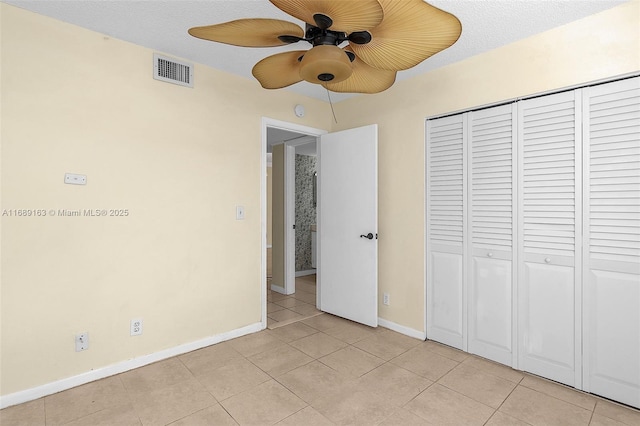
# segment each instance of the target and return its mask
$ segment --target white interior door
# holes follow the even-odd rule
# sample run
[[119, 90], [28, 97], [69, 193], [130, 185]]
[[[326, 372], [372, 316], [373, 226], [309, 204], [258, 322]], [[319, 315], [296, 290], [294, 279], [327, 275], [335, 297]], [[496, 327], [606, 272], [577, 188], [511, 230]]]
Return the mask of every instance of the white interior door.
[[572, 91], [519, 102], [518, 130], [519, 142], [519, 185], [521, 190], [519, 212], [519, 302], [520, 367], [524, 370], [573, 386], [580, 387], [580, 337], [581, 303], [580, 256], [576, 256], [576, 248], [580, 246], [581, 166], [580, 157], [581, 139], [579, 91]]
[[468, 113], [470, 142], [469, 163], [469, 193], [468, 197], [469, 211], [469, 299], [468, 351], [507, 365], [513, 365], [513, 328], [512, 323], [513, 275], [513, 263], [515, 246], [513, 242], [515, 190], [513, 183], [514, 176], [516, 128], [514, 124], [517, 110], [514, 103]]
[[466, 351], [466, 329], [465, 288], [466, 276], [465, 257], [466, 239], [464, 232], [466, 225], [466, 199], [467, 183], [466, 160], [467, 122], [462, 114], [448, 117], [427, 121], [427, 157], [426, 161], [427, 177], [427, 326], [427, 337]]
[[584, 355], [585, 359], [584, 389], [640, 408], [640, 77], [585, 89], [584, 102], [584, 159], [585, 243], [584, 247], [585, 317]]
[[374, 327], [378, 325], [377, 242], [377, 124], [323, 135], [318, 143], [318, 179], [319, 211], [318, 215], [319, 255], [318, 263], [319, 297], [319, 308], [323, 311]]

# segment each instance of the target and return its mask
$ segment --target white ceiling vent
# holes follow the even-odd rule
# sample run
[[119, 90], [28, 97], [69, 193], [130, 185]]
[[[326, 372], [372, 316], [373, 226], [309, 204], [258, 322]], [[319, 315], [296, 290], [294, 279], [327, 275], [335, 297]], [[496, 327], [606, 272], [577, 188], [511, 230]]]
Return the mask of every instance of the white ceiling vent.
[[189, 87], [193, 87], [193, 66], [192, 64], [170, 58], [155, 53], [153, 54], [154, 66], [154, 79]]

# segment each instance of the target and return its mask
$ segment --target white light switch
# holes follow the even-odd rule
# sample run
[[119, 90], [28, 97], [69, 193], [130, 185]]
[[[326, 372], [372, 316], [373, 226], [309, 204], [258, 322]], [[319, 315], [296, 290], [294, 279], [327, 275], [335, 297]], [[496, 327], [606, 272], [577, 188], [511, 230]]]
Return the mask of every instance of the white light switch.
[[86, 175], [74, 174], [70, 173], [66, 173], [65, 176], [65, 180], [64, 180], [66, 184], [82, 185], [86, 185], [87, 179]]
[[236, 205], [236, 220], [244, 220], [245, 216], [245, 213], [244, 206], [242, 206], [238, 205], [237, 207]]

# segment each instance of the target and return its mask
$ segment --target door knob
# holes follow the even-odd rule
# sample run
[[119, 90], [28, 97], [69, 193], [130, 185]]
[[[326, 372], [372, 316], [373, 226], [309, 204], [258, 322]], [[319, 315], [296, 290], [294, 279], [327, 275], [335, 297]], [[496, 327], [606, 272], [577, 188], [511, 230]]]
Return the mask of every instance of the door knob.
[[487, 255], [487, 257], [492, 258], [493, 257], [493, 253], [491, 252], [490, 251]]
[[366, 238], [370, 240], [372, 240], [374, 237], [375, 236], [371, 233], [366, 234], [368, 235], [360, 235], [360, 238]]
[[543, 260], [547, 263], [550, 263], [551, 262], [551, 258], [548, 257]]

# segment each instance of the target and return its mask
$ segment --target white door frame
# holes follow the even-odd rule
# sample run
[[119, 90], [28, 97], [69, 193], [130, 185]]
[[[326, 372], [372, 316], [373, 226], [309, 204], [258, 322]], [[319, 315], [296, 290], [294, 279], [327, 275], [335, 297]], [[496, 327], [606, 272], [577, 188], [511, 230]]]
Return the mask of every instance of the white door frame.
[[285, 235], [284, 240], [285, 244], [284, 265], [284, 284], [285, 294], [289, 295], [295, 293], [295, 231], [294, 227], [295, 223], [295, 146], [291, 146], [286, 141], [284, 144], [284, 201], [285, 205], [284, 212], [284, 223]]
[[[267, 327], [266, 267], [266, 237], [267, 223], [266, 186], [266, 172], [267, 128], [270, 127], [305, 134], [316, 137], [328, 133], [328, 131], [265, 117], [262, 117], [261, 126], [260, 197], [261, 231], [261, 301], [262, 311], [261, 320], [263, 329]], [[289, 204], [293, 207], [292, 193], [287, 195], [294, 186], [294, 183], [287, 172], [285, 176], [285, 202], [286, 206], [285, 223], [286, 234], [285, 239], [285, 291], [293, 289], [295, 284], [295, 259], [292, 265], [290, 259], [295, 256], [294, 244], [289, 243], [294, 237], [293, 229], [294, 217], [290, 214]], [[292, 150], [295, 154], [295, 147], [291, 145], [285, 149], [285, 162], [288, 157], [287, 150]], [[292, 161], [293, 156], [287, 161]]]

